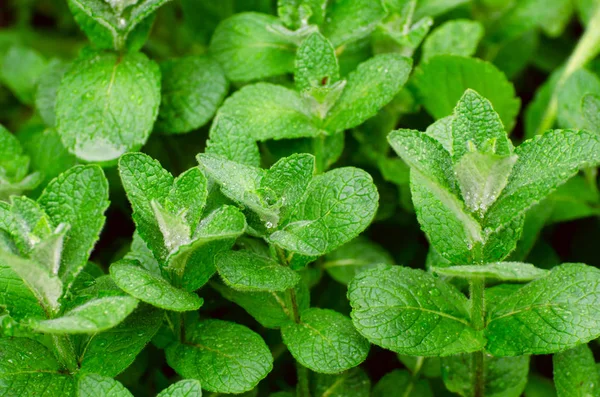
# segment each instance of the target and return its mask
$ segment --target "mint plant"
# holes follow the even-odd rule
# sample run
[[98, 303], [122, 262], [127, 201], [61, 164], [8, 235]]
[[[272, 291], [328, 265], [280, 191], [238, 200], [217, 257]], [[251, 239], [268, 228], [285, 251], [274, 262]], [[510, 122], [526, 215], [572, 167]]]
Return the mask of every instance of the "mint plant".
[[370, 176], [362, 170], [350, 167], [337, 169], [315, 176], [315, 157], [308, 154], [298, 154], [283, 158], [267, 170], [237, 163], [212, 154], [199, 154], [198, 159], [201, 169], [220, 186], [221, 193], [242, 207], [248, 220], [247, 234], [265, 241], [250, 249], [223, 252], [216, 257], [215, 265], [224, 285], [215, 286], [224, 297], [239, 304], [265, 327], [280, 328], [284, 343], [298, 363], [298, 394], [309, 395], [306, 368], [319, 373], [338, 373], [356, 366], [366, 359], [369, 349], [369, 343], [357, 333], [349, 318], [333, 310], [309, 307], [308, 289], [298, 272], [311, 262], [343, 245], [363, 231], [373, 218], [377, 207], [378, 194]]
[[[349, 284], [348, 295], [352, 308], [353, 322], [360, 333], [374, 343], [402, 354], [418, 356], [442, 356], [446, 387], [462, 395], [477, 396], [502, 393], [521, 394], [525, 381], [516, 386], [499, 382], [504, 367], [509, 366], [512, 376], [525, 379], [528, 367], [517, 364], [523, 355], [559, 353], [600, 336], [600, 327], [594, 307], [599, 291], [597, 285], [600, 274], [595, 268], [580, 264], [564, 264], [548, 272], [525, 263], [502, 262], [514, 248], [523, 228], [523, 217], [526, 211], [570, 178], [582, 167], [597, 165], [600, 141], [594, 133], [577, 130], [554, 130], [514, 148], [507, 136], [500, 118], [489, 101], [474, 91], [468, 89], [456, 106], [445, 135], [433, 135], [412, 130], [395, 130], [387, 137], [395, 151], [410, 166], [411, 190], [418, 220], [432, 247], [445, 261], [434, 265], [429, 271], [444, 278], [418, 270], [387, 266], [363, 271]], [[523, 287], [503, 291], [491, 305], [486, 301], [486, 283], [493, 282], [527, 282]], [[467, 279], [469, 285], [469, 300], [444, 277]]]
[[70, 0], [20, 1], [2, 2], [0, 41], [0, 396], [47, 397], [117, 396], [372, 397], [399, 396], [531, 397], [600, 396], [597, 363], [600, 329], [597, 310], [600, 195], [597, 170], [600, 154], [600, 2], [596, 0]]

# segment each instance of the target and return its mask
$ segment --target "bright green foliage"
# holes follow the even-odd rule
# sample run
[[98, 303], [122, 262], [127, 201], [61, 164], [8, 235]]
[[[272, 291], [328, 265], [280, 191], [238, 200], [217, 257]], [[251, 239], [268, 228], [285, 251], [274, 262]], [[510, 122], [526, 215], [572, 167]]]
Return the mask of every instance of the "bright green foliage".
[[[483, 358], [484, 362], [484, 396], [509, 397], [517, 397], [521, 396], [527, 382], [527, 378], [529, 367], [529, 356], [511, 357], [494, 357], [486, 354]], [[444, 382], [448, 389], [464, 397], [471, 397], [476, 395], [475, 360], [472, 355], [464, 354], [455, 356], [442, 358], [442, 370]]]
[[243, 291], [284, 291], [294, 287], [300, 281], [300, 276], [288, 267], [284, 267], [272, 259], [267, 257], [263, 257], [249, 252], [241, 251], [231, 251], [220, 254], [216, 260], [216, 266], [219, 273], [225, 284], [236, 290]]
[[468, 304], [466, 299], [452, 286], [435, 277], [417, 270], [392, 266], [382, 266], [362, 272], [348, 285], [348, 297], [352, 306], [352, 318], [355, 326], [360, 333], [375, 344], [402, 354], [432, 356], [442, 356], [478, 350], [484, 346], [484, 340], [480, 332], [474, 329], [469, 322]]
[[121, 297], [114, 296], [91, 300], [80, 306], [63, 314], [62, 316], [49, 320], [36, 322], [31, 326], [34, 330], [45, 333], [56, 334], [97, 333], [112, 328], [118, 324], [134, 310], [137, 305], [137, 300], [127, 296]]
[[553, 355], [554, 379], [558, 396], [593, 396], [598, 394], [600, 378], [592, 352], [587, 345], [581, 345], [577, 347], [557, 354]]
[[369, 343], [353, 327], [350, 319], [332, 310], [312, 308], [301, 312], [300, 323], [291, 323], [282, 327], [282, 337], [290, 352], [299, 363], [314, 371], [321, 373], [338, 373], [356, 366], [366, 359], [369, 349]]
[[211, 396], [272, 397], [526, 397], [597, 396], [600, 382], [594, 341], [600, 339], [600, 259], [596, 252], [600, 206], [597, 169], [600, 163], [600, 0], [9, 0], [0, 14], [0, 369], [0, 396], [51, 397]]
[[202, 397], [202, 391], [200, 383], [196, 380], [182, 380], [170, 386], [166, 389], [160, 392], [156, 397], [192, 397], [190, 396], [198, 397]]
[[110, 270], [112, 278], [119, 287], [132, 296], [162, 309], [177, 311], [183, 311], [196, 310], [201, 306], [203, 301], [196, 294], [184, 291], [173, 286], [163, 279], [156, 276], [134, 263], [118, 262], [111, 266]]
[[[489, 100], [500, 117], [507, 131], [512, 130], [520, 105], [520, 100], [515, 97], [515, 91], [513, 86], [499, 70], [491, 64], [478, 59], [452, 55], [437, 55], [417, 68], [413, 77], [413, 83], [424, 106], [430, 114], [436, 118], [442, 118], [452, 113], [454, 106], [466, 90], [470, 88]], [[456, 79], [455, 76], [465, 76], [461, 79]]]
[[[84, 161], [108, 161], [117, 159], [121, 154], [140, 147], [147, 141], [158, 113], [160, 101], [160, 71], [156, 63], [140, 53], [118, 55], [113, 53], [88, 51], [80, 56], [62, 78], [56, 101], [56, 123], [63, 143], [69, 151]], [[90, 0], [91, 2], [105, 4], [98, 0]]]
[[60, 373], [61, 367], [48, 349], [40, 343], [28, 338], [0, 338], [0, 389], [7, 395], [31, 397], [46, 394], [51, 396], [68, 395], [74, 390], [73, 380], [67, 375]]
[[222, 393], [241, 393], [251, 389], [272, 370], [273, 359], [269, 350], [259, 335], [243, 326], [218, 320], [205, 320], [186, 327], [186, 343], [175, 343], [168, 347], [166, 351], [168, 363], [183, 377], [200, 380], [203, 388], [210, 391]]
[[488, 340], [486, 348], [493, 355], [510, 356], [528, 354], [547, 354], [565, 350], [597, 338], [600, 333], [600, 326], [597, 321], [596, 302], [600, 294], [597, 287], [600, 277], [600, 270], [581, 264], [564, 264], [554, 269], [545, 277], [539, 279], [523, 287], [507, 297], [489, 313], [486, 335]]
[[79, 378], [77, 386], [77, 397], [89, 397], [101, 395], [108, 397], [132, 397], [133, 395], [121, 384], [117, 381], [111, 378], [93, 374], [85, 375]]
[[0, 67], [0, 81], [7, 85], [21, 102], [30, 105], [34, 102], [34, 97], [36, 85], [46, 66], [47, 62], [43, 56], [33, 49], [16, 45], [10, 48], [3, 57]]
[[[148, 31], [149, 27], [147, 19], [155, 10], [169, 0], [113, 0], [109, 1], [95, 0], [69, 0], [68, 4], [82, 30], [87, 34], [89, 39], [97, 46], [104, 49], [111, 49], [120, 50], [133, 38], [129, 35], [137, 35], [136, 26]], [[141, 47], [141, 44], [134, 45], [134, 48]]]
[[500, 262], [481, 265], [470, 265], [443, 267], [432, 269], [435, 273], [446, 276], [461, 277], [465, 278], [482, 277], [489, 279], [504, 281], [523, 282], [534, 280], [545, 275], [547, 272], [546, 270], [537, 268], [533, 265], [525, 263], [513, 262]]
[[158, 132], [171, 133], [185, 133], [198, 128], [205, 124], [211, 119], [227, 93], [228, 83], [220, 67], [214, 60], [204, 57], [188, 57], [180, 59], [166, 61], [160, 64], [162, 79], [162, 95], [159, 113], [155, 128]]
[[483, 27], [479, 22], [467, 20], [455, 20], [444, 23], [436, 29], [428, 36], [423, 45], [423, 53], [422, 60], [426, 61], [435, 56], [445, 54], [449, 55], [472, 56], [476, 51], [484, 32]]
[[276, 18], [268, 15], [255, 13], [240, 13], [220, 23], [213, 35], [210, 46], [210, 51], [222, 66], [228, 78], [233, 81], [248, 81], [286, 73], [293, 70], [295, 52], [295, 45], [278, 31], [283, 27], [280, 21]]

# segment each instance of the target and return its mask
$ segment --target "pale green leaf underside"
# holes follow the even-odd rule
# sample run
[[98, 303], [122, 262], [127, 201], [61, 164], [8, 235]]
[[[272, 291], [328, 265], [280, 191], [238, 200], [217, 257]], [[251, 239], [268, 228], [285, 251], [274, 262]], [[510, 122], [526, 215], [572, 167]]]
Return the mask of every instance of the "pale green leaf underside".
[[481, 265], [452, 266], [448, 267], [433, 268], [432, 271], [435, 273], [447, 276], [464, 278], [483, 277], [490, 279], [505, 281], [524, 282], [534, 280], [547, 274], [547, 270], [537, 268], [533, 265], [527, 263], [515, 262], [498, 262]]
[[356, 366], [366, 359], [370, 347], [369, 342], [360, 335], [354, 328], [350, 319], [332, 310], [327, 309], [311, 308], [302, 312], [300, 324], [290, 323], [282, 327], [282, 338], [290, 352], [298, 362], [315, 372], [324, 373], [338, 373]]
[[178, 382], [173, 384], [159, 393], [156, 397], [202, 397], [202, 391], [200, 382], [196, 380], [190, 379], [182, 380]]
[[153, 274], [143, 268], [132, 263], [122, 262], [118, 262], [111, 265], [110, 270], [111, 275], [117, 286], [132, 296], [142, 301], [166, 310], [179, 311], [190, 311], [199, 309], [202, 306], [203, 300], [195, 294], [177, 288], [171, 285], [168, 281]]
[[383, 266], [360, 273], [349, 285], [348, 296], [352, 309], [351, 316], [358, 331], [373, 343], [401, 354], [427, 356], [445, 356], [459, 353], [476, 351], [482, 348], [485, 343], [481, 334], [471, 327], [466, 298], [452, 286], [422, 271], [395, 266]]
[[104, 331], [117, 325], [125, 319], [137, 306], [139, 300], [126, 296], [110, 296], [112, 297], [97, 298], [89, 301], [65, 313], [60, 317], [48, 320], [34, 322], [31, 326], [34, 331], [55, 334], [67, 334], [94, 333]]
[[80, 377], [78, 381], [76, 397], [95, 397], [99, 396], [106, 397], [134, 397], [120, 382], [111, 378], [95, 374], [87, 374]]

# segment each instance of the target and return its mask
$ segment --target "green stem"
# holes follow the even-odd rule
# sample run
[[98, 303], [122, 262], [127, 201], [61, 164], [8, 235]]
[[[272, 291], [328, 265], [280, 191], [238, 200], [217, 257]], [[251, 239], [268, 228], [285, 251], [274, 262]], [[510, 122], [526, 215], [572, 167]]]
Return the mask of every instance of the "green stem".
[[308, 369], [300, 364], [301, 363], [296, 362], [298, 382], [297, 387], [297, 397], [310, 397], [309, 383], [308, 374]]
[[[477, 277], [470, 280], [471, 323], [476, 330], [483, 330], [485, 327], [485, 279], [482, 277]], [[473, 352], [474, 369], [475, 373], [474, 386], [474, 397], [483, 397], [485, 389], [484, 355], [483, 351]]]
[[312, 139], [313, 146], [313, 150], [315, 157], [315, 166], [317, 174], [324, 172], [326, 168], [324, 151], [325, 149], [325, 135], [320, 135]]
[[575, 49], [568, 59], [564, 69], [553, 91], [552, 96], [536, 132], [538, 134], [542, 134], [547, 130], [552, 128], [556, 119], [558, 108], [558, 92], [560, 88], [571, 75], [586, 64], [600, 53], [600, 6], [598, 6], [589, 22], [585, 32], [579, 41]]
[[58, 357], [60, 362], [66, 370], [70, 373], [74, 373], [78, 370], [78, 366], [77, 359], [74, 347], [69, 337], [68, 336], [54, 335], [53, 334], [52, 339], [54, 346], [55, 351]]

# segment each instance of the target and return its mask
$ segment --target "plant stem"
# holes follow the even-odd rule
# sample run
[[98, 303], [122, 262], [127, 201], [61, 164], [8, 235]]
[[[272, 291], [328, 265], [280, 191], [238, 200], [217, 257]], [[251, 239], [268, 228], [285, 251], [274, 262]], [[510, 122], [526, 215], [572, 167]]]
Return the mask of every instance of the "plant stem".
[[586, 64], [600, 53], [600, 6], [598, 6], [589, 22], [585, 32], [579, 41], [575, 49], [570, 56], [560, 77], [554, 89], [550, 100], [536, 133], [541, 134], [552, 127], [556, 119], [558, 108], [558, 92], [560, 88], [571, 75]]
[[[470, 285], [471, 321], [473, 326], [476, 330], [483, 330], [485, 326], [485, 279], [482, 277], [471, 278]], [[474, 352], [472, 357], [474, 362], [475, 379], [474, 382], [474, 397], [483, 397], [485, 389], [484, 356], [483, 350], [478, 352]]]
[[297, 390], [297, 397], [310, 397], [309, 383], [308, 374], [308, 369], [300, 364], [301, 363], [296, 362], [297, 374], [298, 379]]
[[74, 347], [69, 337], [67, 336], [53, 335], [52, 339], [54, 346], [56, 352], [60, 362], [66, 370], [70, 373], [75, 373], [78, 369], [78, 365]]

